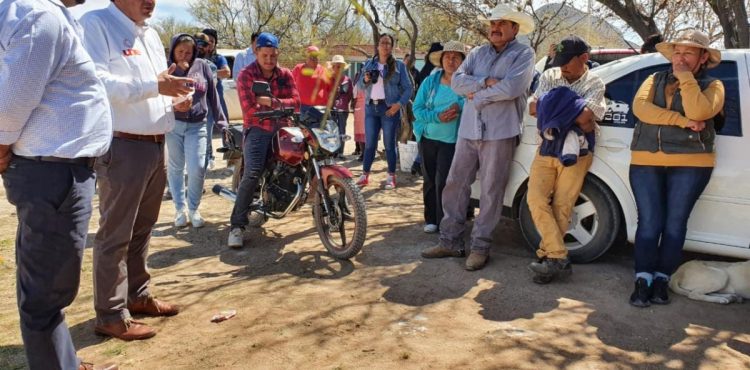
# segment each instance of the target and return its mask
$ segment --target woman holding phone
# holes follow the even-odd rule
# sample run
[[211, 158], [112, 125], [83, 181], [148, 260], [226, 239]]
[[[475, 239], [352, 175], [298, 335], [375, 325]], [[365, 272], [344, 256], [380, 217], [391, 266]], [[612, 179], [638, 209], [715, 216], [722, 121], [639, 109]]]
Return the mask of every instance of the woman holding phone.
[[362, 76], [358, 81], [358, 87], [365, 90], [365, 146], [363, 168], [363, 174], [356, 183], [360, 186], [366, 186], [369, 182], [369, 176], [377, 147], [379, 134], [382, 128], [388, 168], [388, 173], [385, 183], [385, 189], [394, 189], [396, 185], [396, 133], [400, 124], [400, 109], [407, 104], [413, 93], [413, 84], [409, 73], [403, 63], [395, 59], [392, 53], [395, 41], [391, 35], [384, 34], [379, 37], [379, 43], [377, 47], [377, 54], [364, 65]]
[[454, 154], [460, 117], [464, 102], [463, 97], [455, 94], [451, 88], [451, 83], [453, 75], [465, 58], [465, 49], [462, 43], [455, 41], [445, 43], [443, 50], [431, 52], [428, 56], [429, 61], [440, 69], [428, 76], [422, 83], [418, 91], [413, 107], [416, 118], [413, 129], [416, 138], [419, 144], [419, 151], [422, 157], [424, 216], [425, 221], [424, 232], [429, 233], [435, 233], [443, 216], [442, 200], [442, 193]]
[[[168, 183], [175, 209], [175, 227], [183, 227], [190, 223], [196, 228], [204, 226], [204, 221], [198, 210], [201, 201], [206, 169], [206, 159], [209, 137], [206, 125], [206, 118], [210, 109], [216, 119], [216, 125], [223, 128], [227, 127], [226, 119], [221, 109], [216, 88], [216, 82], [208, 62], [197, 57], [197, 49], [196, 40], [188, 34], [181, 34], [173, 37], [169, 56], [170, 64], [175, 63], [177, 67], [172, 74], [176, 76], [188, 76], [195, 81], [193, 94], [187, 97], [175, 98], [175, 128], [166, 134], [166, 141], [168, 154], [167, 173]], [[187, 188], [186, 190], [184, 173], [187, 166]], [[187, 194], [187, 214], [185, 207]]]

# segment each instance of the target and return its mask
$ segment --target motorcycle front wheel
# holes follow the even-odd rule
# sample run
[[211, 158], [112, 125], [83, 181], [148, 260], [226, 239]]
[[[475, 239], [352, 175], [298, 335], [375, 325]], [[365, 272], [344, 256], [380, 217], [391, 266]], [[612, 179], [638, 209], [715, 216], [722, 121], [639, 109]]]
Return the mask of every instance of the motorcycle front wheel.
[[356, 255], [362, 248], [366, 236], [367, 218], [364, 199], [359, 189], [351, 178], [343, 178], [332, 176], [328, 178], [327, 191], [329, 198], [329, 214], [326, 216], [322, 198], [319, 192], [315, 192], [313, 215], [315, 225], [320, 238], [328, 252], [334, 257], [340, 259], [349, 259]]

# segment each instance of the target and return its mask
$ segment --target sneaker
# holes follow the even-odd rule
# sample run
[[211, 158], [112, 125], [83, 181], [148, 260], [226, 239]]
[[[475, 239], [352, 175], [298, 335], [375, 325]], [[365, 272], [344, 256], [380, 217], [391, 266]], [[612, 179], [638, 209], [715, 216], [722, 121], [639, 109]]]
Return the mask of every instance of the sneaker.
[[668, 293], [669, 288], [668, 287], [669, 281], [662, 277], [656, 277], [653, 282], [652, 287], [652, 293], [650, 298], [650, 302], [656, 304], [664, 305], [670, 303], [670, 299]]
[[203, 227], [205, 222], [198, 210], [193, 210], [195, 211], [189, 211], [188, 215], [191, 223], [192, 227], [197, 228]]
[[188, 221], [186, 213], [183, 211], [178, 211], [176, 214], [174, 223], [175, 227], [180, 228], [187, 226]]
[[396, 175], [394, 174], [388, 174], [388, 175], [385, 182], [384, 188], [387, 190], [391, 190], [396, 188]]
[[572, 274], [572, 268], [570, 262], [567, 258], [545, 258], [536, 262], [532, 262], [528, 267], [535, 275], [533, 282], [540, 284], [546, 284], [556, 279], [568, 277]]
[[651, 286], [649, 286], [647, 280], [643, 278], [638, 278], [635, 282], [635, 287], [633, 292], [630, 297], [629, 302], [632, 305], [638, 307], [650, 307]]
[[232, 227], [229, 233], [228, 240], [228, 246], [231, 248], [241, 248], [243, 245], [243, 229], [239, 227]]
[[364, 174], [360, 176], [356, 183], [358, 186], [363, 187], [367, 186], [369, 183], [369, 174]]
[[456, 250], [439, 245], [425, 249], [421, 253], [422, 258], [434, 258], [457, 257], [464, 257], [466, 252], [462, 249], [460, 250]]
[[426, 224], [423, 229], [424, 232], [429, 234], [432, 233], [436, 233], [438, 230], [438, 226], [434, 224]]
[[469, 271], [474, 271], [482, 269], [487, 263], [489, 258], [489, 255], [480, 254], [475, 252], [471, 252], [466, 260], [465, 265], [465, 269]]
[[208, 168], [209, 170], [213, 170], [215, 167], [215, 163], [214, 158], [210, 158], [208, 164]]

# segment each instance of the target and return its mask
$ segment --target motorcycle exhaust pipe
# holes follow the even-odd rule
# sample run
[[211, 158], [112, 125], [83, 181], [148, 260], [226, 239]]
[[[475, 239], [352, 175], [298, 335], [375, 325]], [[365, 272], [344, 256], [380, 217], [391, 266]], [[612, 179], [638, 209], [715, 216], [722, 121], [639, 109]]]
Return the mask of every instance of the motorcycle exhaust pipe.
[[229, 188], [217, 184], [212, 187], [212, 192], [221, 197], [233, 203], [236, 202], [236, 193], [230, 190]]

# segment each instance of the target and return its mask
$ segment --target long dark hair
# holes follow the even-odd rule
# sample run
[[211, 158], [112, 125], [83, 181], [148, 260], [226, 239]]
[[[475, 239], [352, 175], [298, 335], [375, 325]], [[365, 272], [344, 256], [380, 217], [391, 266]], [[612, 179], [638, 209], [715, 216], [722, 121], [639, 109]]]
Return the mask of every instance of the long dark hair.
[[[388, 68], [387, 75], [384, 77], [386, 82], [392, 77], [395, 72], [396, 68], [396, 60], [393, 56], [393, 51], [387, 59], [386, 64]], [[378, 37], [378, 41], [384, 37], [388, 37], [391, 42], [392, 48], [395, 48], [395, 44], [394, 37], [389, 34], [383, 33]], [[379, 53], [376, 51], [374, 58], [375, 60], [379, 60]]]

